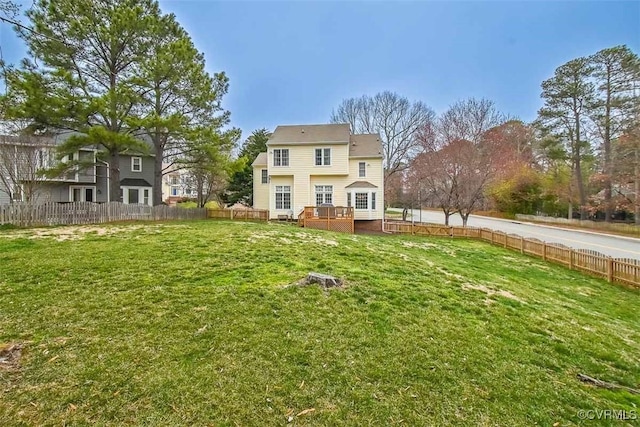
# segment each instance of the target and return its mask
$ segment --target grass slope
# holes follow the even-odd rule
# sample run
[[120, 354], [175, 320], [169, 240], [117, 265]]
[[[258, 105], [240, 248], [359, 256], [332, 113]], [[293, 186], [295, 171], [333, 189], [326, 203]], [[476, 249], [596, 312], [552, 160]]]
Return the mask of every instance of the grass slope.
[[[19, 372], [0, 371], [0, 425], [122, 424], [137, 425], [431, 425], [594, 425], [577, 417], [579, 409], [640, 409], [640, 396], [594, 388], [575, 380], [578, 372], [637, 388], [640, 381], [640, 293], [476, 241], [334, 234], [282, 225], [202, 221], [158, 224], [6, 231], [0, 235], [0, 343], [25, 343]], [[348, 287], [326, 292], [316, 287], [290, 286], [313, 270], [346, 278]]]

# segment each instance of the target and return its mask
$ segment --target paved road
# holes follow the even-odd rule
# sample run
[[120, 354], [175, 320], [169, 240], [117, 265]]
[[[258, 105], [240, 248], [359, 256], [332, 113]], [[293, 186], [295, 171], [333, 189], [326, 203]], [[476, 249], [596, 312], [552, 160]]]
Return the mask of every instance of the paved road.
[[[598, 251], [606, 255], [616, 258], [629, 258], [640, 259], [640, 239], [580, 231], [511, 220], [496, 219], [471, 215], [467, 225], [475, 227], [483, 227], [531, 238], [536, 238], [543, 241], [563, 244], [578, 249], [589, 249]], [[444, 223], [444, 215], [440, 212], [422, 210], [422, 222]], [[450, 218], [450, 225], [463, 225], [460, 216], [456, 214]], [[413, 215], [416, 222], [420, 220], [420, 210], [414, 210]], [[401, 212], [400, 208], [392, 210]]]

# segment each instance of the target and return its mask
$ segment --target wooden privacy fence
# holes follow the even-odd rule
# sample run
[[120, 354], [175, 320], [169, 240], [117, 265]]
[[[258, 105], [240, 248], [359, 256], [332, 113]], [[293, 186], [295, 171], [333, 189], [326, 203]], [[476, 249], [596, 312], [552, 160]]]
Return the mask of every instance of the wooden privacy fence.
[[269, 210], [253, 209], [208, 209], [207, 214], [207, 218], [236, 220], [253, 221], [268, 221], [269, 217]]
[[103, 203], [81, 202], [72, 203], [41, 203], [37, 204], [25, 203], [14, 203], [0, 206], [0, 224], [10, 224], [18, 226], [37, 226], [93, 224], [117, 221], [136, 220], [165, 220], [188, 219], [206, 219], [206, 208], [195, 208], [191, 209], [165, 206], [151, 206], [139, 204], [125, 204], [118, 202]]
[[516, 250], [524, 254], [540, 257], [544, 260], [563, 265], [571, 269], [580, 271], [603, 278], [610, 282], [618, 282], [633, 286], [640, 287], [640, 260], [625, 258], [613, 258], [596, 251], [580, 249], [574, 249], [561, 244], [544, 242], [537, 239], [524, 237], [484, 228], [453, 226], [448, 226], [433, 224], [398, 222], [385, 221], [385, 232], [429, 236], [460, 237], [480, 239], [509, 249]]

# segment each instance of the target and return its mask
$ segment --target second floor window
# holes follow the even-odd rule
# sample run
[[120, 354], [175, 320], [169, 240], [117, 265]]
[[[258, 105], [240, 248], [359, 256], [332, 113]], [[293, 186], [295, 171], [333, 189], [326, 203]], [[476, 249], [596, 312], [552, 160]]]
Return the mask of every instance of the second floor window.
[[364, 178], [362, 177], [366, 177], [366, 162], [359, 162], [359, 177]]
[[273, 152], [274, 158], [273, 162], [274, 166], [289, 166], [289, 149], [274, 149]]
[[264, 184], [268, 183], [268, 172], [266, 169], [262, 169], [261, 172], [261, 183]]
[[326, 166], [331, 164], [331, 149], [327, 148], [321, 149], [320, 147], [319, 149], [315, 149], [315, 165], [318, 166]]
[[142, 172], [142, 158], [140, 157], [132, 157], [131, 160], [131, 171], [134, 172]]

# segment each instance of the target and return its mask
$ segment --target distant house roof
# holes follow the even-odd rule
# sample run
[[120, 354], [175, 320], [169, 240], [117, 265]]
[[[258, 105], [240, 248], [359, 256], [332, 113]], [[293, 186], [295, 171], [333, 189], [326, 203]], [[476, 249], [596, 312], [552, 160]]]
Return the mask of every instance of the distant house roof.
[[357, 135], [351, 135], [350, 140], [349, 153], [349, 157], [382, 157], [382, 143], [378, 134], [361, 134]]
[[252, 166], [258, 166], [267, 165], [268, 161], [267, 153], [265, 152], [261, 153], [260, 152], [252, 164]]
[[144, 179], [136, 178], [125, 178], [120, 181], [120, 185], [122, 186], [131, 187], [152, 187], [152, 185], [145, 180]]
[[327, 143], [338, 143], [347, 144], [350, 140], [350, 125], [346, 123], [342, 124], [327, 124], [305, 125], [285, 125], [277, 127], [268, 141], [267, 145], [279, 145]]
[[350, 188], [379, 188], [373, 184], [366, 181], [356, 181], [351, 184], [345, 187], [345, 188], [349, 189]]

